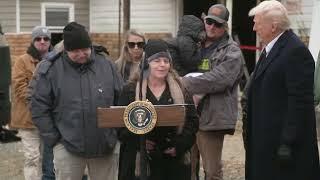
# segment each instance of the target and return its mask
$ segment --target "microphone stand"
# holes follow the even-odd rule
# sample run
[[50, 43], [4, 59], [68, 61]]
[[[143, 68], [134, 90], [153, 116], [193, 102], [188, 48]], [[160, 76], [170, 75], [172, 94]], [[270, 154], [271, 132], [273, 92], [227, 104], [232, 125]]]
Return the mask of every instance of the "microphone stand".
[[[141, 134], [139, 140], [140, 138], [140, 180], [147, 180], [147, 162], [146, 141], [146, 136], [143, 134]], [[139, 88], [139, 100], [142, 100], [142, 85], [144, 77], [143, 78], [144, 65], [144, 61], [146, 61], [146, 59], [143, 59], [145, 60], [141, 62], [142, 64], [141, 73], [140, 71]]]

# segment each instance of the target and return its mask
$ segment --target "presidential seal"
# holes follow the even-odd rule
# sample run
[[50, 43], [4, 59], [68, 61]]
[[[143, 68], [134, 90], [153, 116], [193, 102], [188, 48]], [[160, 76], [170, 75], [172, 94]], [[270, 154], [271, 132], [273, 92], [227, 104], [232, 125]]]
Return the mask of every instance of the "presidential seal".
[[132, 132], [136, 134], [145, 134], [149, 132], [155, 127], [157, 119], [157, 115], [154, 107], [151, 102], [147, 101], [135, 101], [131, 103], [126, 107], [126, 108], [123, 115], [125, 126]]

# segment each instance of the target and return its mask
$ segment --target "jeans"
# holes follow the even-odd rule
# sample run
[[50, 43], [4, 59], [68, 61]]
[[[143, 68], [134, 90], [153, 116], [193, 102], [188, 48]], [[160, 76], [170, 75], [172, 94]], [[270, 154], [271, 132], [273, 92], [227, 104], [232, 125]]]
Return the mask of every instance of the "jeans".
[[42, 164], [42, 180], [55, 180], [54, 166], [53, 161], [53, 148], [50, 147], [45, 144], [43, 146]]

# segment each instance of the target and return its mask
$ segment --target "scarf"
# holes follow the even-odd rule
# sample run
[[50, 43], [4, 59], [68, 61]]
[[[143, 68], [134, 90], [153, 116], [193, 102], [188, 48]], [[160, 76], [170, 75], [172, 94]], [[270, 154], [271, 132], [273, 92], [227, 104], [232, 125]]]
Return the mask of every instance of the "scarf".
[[[183, 92], [181, 87], [177, 81], [171, 73], [169, 71], [169, 73], [166, 79], [168, 86], [169, 84], [169, 89], [171, 96], [173, 100], [173, 104], [184, 104], [185, 102]], [[137, 152], [136, 156], [135, 173], [136, 177], [139, 177], [140, 175], [140, 152]], [[141, 100], [145, 101], [146, 99], [146, 94], [148, 82], [147, 84], [147, 78], [144, 78], [142, 82], [142, 87], [141, 85], [142, 93], [142, 98]], [[136, 90], [135, 99], [136, 101], [140, 100], [139, 96], [140, 88], [140, 82], [138, 81], [136, 85]], [[184, 124], [181, 124], [177, 129], [177, 133], [179, 134], [182, 132]], [[148, 162], [147, 164], [147, 174], [149, 177], [150, 173], [150, 168]]]

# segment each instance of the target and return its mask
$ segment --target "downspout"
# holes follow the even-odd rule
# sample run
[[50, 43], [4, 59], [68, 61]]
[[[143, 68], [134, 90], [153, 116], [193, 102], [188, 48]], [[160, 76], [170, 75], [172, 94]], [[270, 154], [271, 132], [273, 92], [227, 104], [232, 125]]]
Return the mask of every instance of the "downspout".
[[232, 21], [233, 7], [233, 0], [227, 0], [226, 4], [226, 8], [229, 10], [230, 16], [229, 14], [229, 19], [228, 23], [229, 31], [228, 33], [231, 35], [232, 35]]
[[118, 12], [119, 12], [118, 27], [118, 57], [120, 56], [121, 50], [121, 0], [119, 0], [119, 5], [118, 3], [119, 7]]
[[20, 0], [16, 0], [16, 33], [20, 33]]

